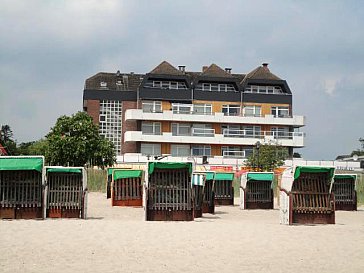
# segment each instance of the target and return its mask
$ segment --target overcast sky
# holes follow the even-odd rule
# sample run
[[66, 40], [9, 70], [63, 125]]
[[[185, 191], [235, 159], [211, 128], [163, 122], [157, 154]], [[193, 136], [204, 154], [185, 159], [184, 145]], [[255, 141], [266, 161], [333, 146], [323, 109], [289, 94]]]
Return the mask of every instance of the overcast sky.
[[13, 130], [15, 139], [20, 143], [39, 139], [45, 136], [60, 115], [74, 113], [82, 109], [82, 96], [85, 79], [99, 72], [126, 72], [147, 73], [165, 59], [175, 66], [184, 65], [188, 71], [200, 71], [203, 65], [214, 63], [222, 67], [232, 67], [232, 73], [247, 73], [264, 62], [268, 62], [271, 72], [286, 80], [292, 90], [294, 114], [306, 116], [306, 126], [300, 130], [306, 132], [305, 148], [295, 150], [308, 160], [333, 159], [340, 154], [347, 154], [359, 147], [359, 138], [364, 136], [364, 1], [204, 1], [154, 1], [72, 0], [66, 1], [52, 0], [0, 0], [0, 124], [9, 124]]

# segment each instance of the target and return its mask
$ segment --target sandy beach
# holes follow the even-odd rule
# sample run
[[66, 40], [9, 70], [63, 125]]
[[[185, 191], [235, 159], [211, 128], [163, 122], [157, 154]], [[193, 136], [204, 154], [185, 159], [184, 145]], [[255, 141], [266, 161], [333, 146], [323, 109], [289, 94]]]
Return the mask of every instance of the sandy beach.
[[112, 207], [103, 193], [89, 193], [88, 220], [59, 219], [55, 220], [24, 220], [0, 221], [0, 272], [310, 272], [364, 272], [364, 207], [360, 207], [357, 212], [336, 212], [336, 225], [286, 226], [279, 224], [279, 209], [269, 210], [241, 211], [237, 205], [233, 207], [217, 206], [215, 215], [206, 214], [192, 222], [147, 222], [143, 220], [143, 208]]

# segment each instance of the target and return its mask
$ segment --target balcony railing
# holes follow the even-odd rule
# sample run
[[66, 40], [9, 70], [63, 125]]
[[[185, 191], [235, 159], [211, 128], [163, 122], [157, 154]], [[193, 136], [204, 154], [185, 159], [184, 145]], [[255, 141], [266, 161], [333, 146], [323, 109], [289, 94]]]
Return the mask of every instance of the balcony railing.
[[215, 129], [196, 128], [192, 128], [192, 136], [209, 137], [214, 137], [215, 135]]
[[261, 131], [245, 130], [225, 129], [224, 128], [223, 133], [224, 137], [228, 137], [247, 138], [264, 138], [265, 136], [269, 136], [274, 138], [275, 139], [293, 139], [293, 137], [304, 137], [304, 133], [302, 132], [287, 132], [267, 131]]
[[223, 157], [238, 158], [245, 158], [245, 151], [223, 151]]
[[199, 105], [187, 104], [172, 104], [172, 110], [173, 114], [186, 114], [205, 115], [211, 115], [213, 114], [211, 109], [206, 111], [206, 109], [202, 109], [205, 107]]

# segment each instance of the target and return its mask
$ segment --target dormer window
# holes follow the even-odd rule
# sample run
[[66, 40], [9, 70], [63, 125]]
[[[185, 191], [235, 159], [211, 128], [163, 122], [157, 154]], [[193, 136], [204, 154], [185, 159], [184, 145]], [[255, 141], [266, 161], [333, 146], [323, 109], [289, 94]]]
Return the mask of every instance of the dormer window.
[[249, 85], [245, 87], [245, 92], [250, 93], [268, 94], [283, 94], [282, 88], [278, 86], [261, 86], [253, 85]]
[[107, 88], [107, 82], [101, 81], [100, 84], [100, 88], [105, 89]]
[[196, 90], [205, 91], [214, 91], [221, 92], [236, 91], [236, 90], [233, 84], [229, 84], [207, 83], [201, 83], [197, 85]]
[[152, 80], [154, 81], [150, 81], [145, 84], [145, 87], [159, 88], [164, 89], [175, 89], [173, 90], [182, 89], [187, 89], [187, 87], [185, 83], [184, 82], [172, 81]]

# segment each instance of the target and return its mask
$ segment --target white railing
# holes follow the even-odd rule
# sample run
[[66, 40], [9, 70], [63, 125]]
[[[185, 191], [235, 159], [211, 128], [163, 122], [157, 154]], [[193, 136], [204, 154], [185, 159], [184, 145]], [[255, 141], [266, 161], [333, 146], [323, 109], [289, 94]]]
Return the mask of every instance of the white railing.
[[173, 114], [186, 114], [205, 115], [211, 115], [213, 114], [211, 110], [209, 111], [202, 111], [204, 112], [198, 111], [198, 108], [201, 108], [201, 106], [196, 106], [192, 104], [172, 104], [172, 110]]
[[245, 151], [230, 151], [226, 150], [228, 151], [223, 151], [223, 157], [236, 158], [245, 158]]
[[192, 128], [192, 136], [210, 137], [214, 137], [215, 135], [215, 129], [196, 128]]
[[268, 131], [264, 131], [258, 132], [251, 130], [242, 130], [228, 129], [224, 129], [223, 132], [223, 136], [225, 137], [229, 137], [250, 138], [263, 138], [266, 136], [270, 136], [274, 138], [275, 139], [292, 139], [295, 137], [303, 137], [306, 135], [302, 132], [286, 132]]

